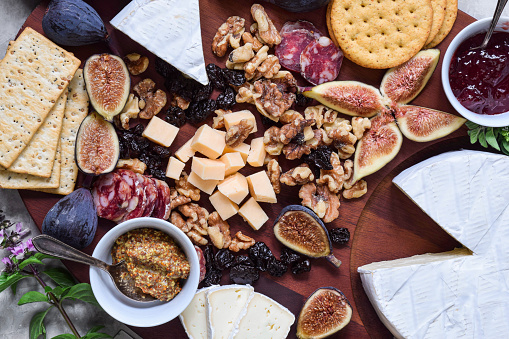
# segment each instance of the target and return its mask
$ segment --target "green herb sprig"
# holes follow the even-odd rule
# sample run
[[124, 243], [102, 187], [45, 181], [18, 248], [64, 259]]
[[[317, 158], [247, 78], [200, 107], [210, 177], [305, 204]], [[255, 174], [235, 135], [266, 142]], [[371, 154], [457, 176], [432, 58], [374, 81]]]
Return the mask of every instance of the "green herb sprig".
[[[0, 293], [10, 287], [15, 295], [18, 282], [26, 278], [35, 278], [44, 290], [44, 293], [37, 291], [29, 291], [20, 298], [18, 305], [39, 302], [48, 303], [48, 309], [37, 313], [31, 319], [29, 327], [29, 339], [46, 338], [46, 330], [44, 324], [44, 320], [51, 309], [56, 308], [65, 320], [72, 333], [58, 335], [52, 339], [74, 339], [78, 338], [87, 339], [112, 338], [107, 333], [97, 332], [104, 326], [97, 326], [88, 331], [84, 336], [80, 336], [63, 307], [65, 301], [81, 300], [95, 306], [100, 307], [94, 296], [90, 285], [86, 283], [77, 283], [67, 270], [63, 268], [44, 268], [42, 260], [51, 257], [37, 252], [30, 239], [25, 242], [20, 240], [29, 232], [19, 223], [10, 223], [0, 209], [0, 249], [7, 249], [11, 253], [0, 261], [5, 264], [5, 268], [0, 274]], [[50, 278], [48, 284], [43, 278]]]
[[470, 121], [466, 121], [466, 125], [469, 129], [468, 134], [470, 137], [470, 142], [473, 144], [477, 142], [482, 146], [486, 148], [490, 146], [503, 153], [509, 156], [509, 126], [503, 127], [488, 127], [479, 125]]

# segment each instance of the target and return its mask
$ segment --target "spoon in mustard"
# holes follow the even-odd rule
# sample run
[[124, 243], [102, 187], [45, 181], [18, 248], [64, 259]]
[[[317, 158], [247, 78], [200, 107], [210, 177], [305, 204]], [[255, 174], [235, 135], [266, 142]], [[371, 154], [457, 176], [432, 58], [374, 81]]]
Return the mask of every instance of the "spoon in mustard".
[[498, 0], [496, 8], [489, 28], [481, 45], [474, 47], [470, 48], [470, 50], [485, 49], [492, 35], [501, 15], [506, 5], [508, 0]]
[[31, 240], [34, 246], [41, 253], [60, 258], [96, 267], [108, 273], [118, 291], [130, 299], [141, 302], [150, 302], [157, 299], [145, 293], [139, 288], [135, 286], [134, 279], [131, 278], [124, 260], [114, 265], [110, 265], [100, 260], [78, 250], [50, 236], [42, 234], [35, 237]]

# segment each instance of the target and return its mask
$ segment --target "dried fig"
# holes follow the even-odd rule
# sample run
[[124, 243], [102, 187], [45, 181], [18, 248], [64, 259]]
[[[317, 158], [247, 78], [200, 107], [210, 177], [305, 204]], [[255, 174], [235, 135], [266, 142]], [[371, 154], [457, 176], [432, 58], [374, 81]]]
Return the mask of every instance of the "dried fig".
[[467, 120], [452, 114], [432, 109], [423, 107], [408, 105], [402, 105], [395, 108], [395, 116], [399, 127], [404, 136], [411, 140], [418, 142], [422, 142], [434, 140], [445, 136], [453, 132], [463, 125]]
[[312, 98], [333, 109], [342, 113], [353, 116], [372, 117], [383, 110], [386, 99], [381, 94], [377, 88], [357, 81], [332, 81], [316, 86], [302, 93], [307, 97]]
[[402, 135], [392, 115], [388, 112], [384, 112], [371, 119], [371, 129], [365, 133], [363, 137], [357, 144], [354, 162], [354, 173], [350, 182], [354, 183], [360, 179], [379, 170], [394, 158], [399, 151], [403, 140]]
[[316, 290], [305, 302], [299, 316], [297, 326], [297, 336], [299, 339], [318, 338], [325, 338], [335, 333], [343, 328], [350, 322], [352, 315], [352, 308], [349, 302], [341, 291], [333, 287], [323, 287]]
[[420, 52], [403, 64], [388, 70], [382, 80], [380, 88], [382, 94], [397, 104], [406, 104], [415, 98], [425, 86], [435, 69], [439, 60], [440, 52], [438, 49], [429, 49]]

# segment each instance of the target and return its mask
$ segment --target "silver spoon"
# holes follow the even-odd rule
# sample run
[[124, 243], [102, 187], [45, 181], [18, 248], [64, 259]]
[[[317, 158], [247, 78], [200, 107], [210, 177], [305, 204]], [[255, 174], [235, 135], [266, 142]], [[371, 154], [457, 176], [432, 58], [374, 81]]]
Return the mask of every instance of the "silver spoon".
[[136, 287], [134, 281], [128, 272], [124, 260], [114, 265], [110, 265], [98, 259], [92, 257], [48, 235], [39, 235], [32, 239], [33, 244], [37, 250], [41, 253], [92, 266], [102, 269], [110, 275], [116, 288], [127, 297], [133, 300], [143, 302], [150, 302], [156, 300], [155, 298], [150, 295], [144, 293], [140, 288]]
[[502, 12], [506, 5], [508, 0], [498, 0], [497, 5], [489, 28], [481, 45], [479, 46], [470, 48], [470, 50], [485, 49], [499, 20], [500, 17]]

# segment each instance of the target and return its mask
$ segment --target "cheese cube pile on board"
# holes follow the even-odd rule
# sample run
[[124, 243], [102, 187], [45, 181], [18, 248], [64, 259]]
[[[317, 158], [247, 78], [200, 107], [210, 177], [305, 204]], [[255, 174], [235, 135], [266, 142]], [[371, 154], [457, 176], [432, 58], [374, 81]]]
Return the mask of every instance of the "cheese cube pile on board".
[[199, 339], [242, 338], [271, 338], [275, 339], [286, 338], [295, 319], [294, 315], [286, 308], [270, 298], [260, 293], [254, 292], [253, 286], [245, 285], [225, 285], [208, 287], [198, 290], [190, 304], [179, 316], [184, 329], [190, 338]]

